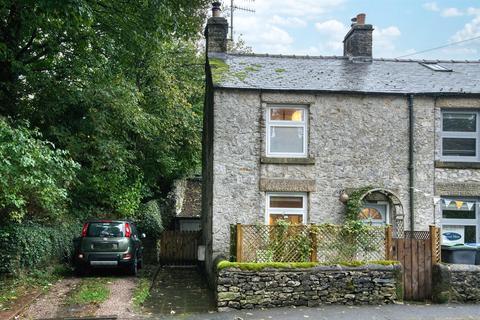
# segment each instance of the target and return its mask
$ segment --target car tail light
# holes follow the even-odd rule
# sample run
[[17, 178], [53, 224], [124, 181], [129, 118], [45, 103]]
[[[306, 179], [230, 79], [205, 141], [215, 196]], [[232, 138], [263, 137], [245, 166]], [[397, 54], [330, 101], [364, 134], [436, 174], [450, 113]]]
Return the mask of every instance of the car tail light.
[[89, 225], [90, 224], [86, 223], [83, 225], [82, 232], [82, 237], [86, 237], [87, 235], [87, 230]]
[[129, 223], [125, 223], [125, 237], [129, 238], [131, 235], [131, 229]]

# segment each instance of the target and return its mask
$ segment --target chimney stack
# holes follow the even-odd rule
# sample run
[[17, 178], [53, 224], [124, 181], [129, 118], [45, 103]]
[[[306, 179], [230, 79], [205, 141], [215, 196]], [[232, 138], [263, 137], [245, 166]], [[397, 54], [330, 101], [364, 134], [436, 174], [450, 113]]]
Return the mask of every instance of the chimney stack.
[[364, 13], [359, 13], [356, 17], [352, 18], [351, 28], [344, 38], [344, 56], [354, 61], [364, 61], [368, 62], [372, 60], [372, 40], [373, 26], [370, 24], [365, 24], [365, 20], [366, 16]]
[[208, 18], [207, 25], [205, 31], [207, 53], [226, 53], [227, 51], [228, 22], [225, 18], [220, 16], [221, 10], [221, 3], [217, 1], [212, 3], [212, 17]]

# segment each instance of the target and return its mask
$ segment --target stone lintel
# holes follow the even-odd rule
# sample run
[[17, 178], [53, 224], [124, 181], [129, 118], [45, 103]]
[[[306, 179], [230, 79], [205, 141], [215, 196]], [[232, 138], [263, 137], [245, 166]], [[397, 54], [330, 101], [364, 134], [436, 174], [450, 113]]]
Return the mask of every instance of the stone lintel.
[[480, 169], [480, 162], [452, 162], [440, 161], [436, 160], [434, 164], [435, 164], [435, 168], [443, 168], [462, 169]]
[[435, 194], [441, 196], [480, 196], [480, 184], [472, 183], [435, 183]]
[[314, 165], [315, 163], [315, 158], [311, 157], [305, 158], [284, 158], [270, 157], [266, 157], [262, 156], [260, 160], [262, 164], [285, 164], [306, 165]]
[[284, 179], [280, 179], [260, 178], [260, 191], [273, 192], [312, 192], [316, 190], [316, 185], [315, 180], [311, 179], [312, 180], [304, 180]]
[[480, 108], [480, 99], [476, 98], [438, 98], [436, 102], [436, 107], [445, 108]]

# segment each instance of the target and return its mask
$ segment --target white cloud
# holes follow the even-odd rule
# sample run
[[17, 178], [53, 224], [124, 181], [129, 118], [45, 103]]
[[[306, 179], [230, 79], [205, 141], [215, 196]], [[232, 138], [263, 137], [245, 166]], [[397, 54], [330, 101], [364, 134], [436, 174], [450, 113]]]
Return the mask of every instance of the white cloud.
[[269, 21], [270, 24], [288, 27], [305, 27], [307, 26], [307, 22], [297, 17], [283, 17], [278, 15], [274, 15]]
[[436, 2], [428, 2], [423, 4], [423, 8], [429, 11], [433, 11], [435, 12], [440, 10]]
[[463, 12], [457, 8], [453, 7], [449, 7], [451, 8], [446, 8], [442, 10], [441, 15], [444, 17], [453, 17], [462, 16], [463, 14]]
[[480, 8], [469, 7], [466, 12], [467, 12], [468, 15], [480, 15]]
[[400, 55], [396, 49], [395, 43], [398, 37], [401, 36], [401, 30], [396, 26], [390, 26], [385, 28], [375, 27], [373, 34], [373, 52], [375, 57], [392, 57]]
[[[465, 24], [463, 28], [455, 33], [451, 38], [450, 40], [454, 42], [462, 41], [468, 39], [474, 38], [475, 37], [480, 36], [480, 14], [479, 14], [472, 20]], [[477, 44], [478, 46], [478, 41]]]
[[[297, 29], [306, 28], [312, 20], [343, 5], [346, 0], [259, 0], [251, 7], [255, 9], [255, 13], [244, 12], [240, 10], [235, 11], [234, 24], [234, 33], [242, 36], [248, 46], [251, 46], [254, 52], [259, 53], [297, 53], [300, 51], [298, 47], [294, 45], [294, 40], [290, 32], [296, 32], [291, 29]], [[230, 2], [226, 0], [226, 5]]]
[[337, 20], [331, 19], [333, 20], [328, 20], [324, 22], [319, 22], [315, 23], [315, 27], [318, 32], [325, 34], [329, 34], [334, 37], [343, 37], [346, 33], [348, 31], [348, 27], [347, 27], [341, 22]]

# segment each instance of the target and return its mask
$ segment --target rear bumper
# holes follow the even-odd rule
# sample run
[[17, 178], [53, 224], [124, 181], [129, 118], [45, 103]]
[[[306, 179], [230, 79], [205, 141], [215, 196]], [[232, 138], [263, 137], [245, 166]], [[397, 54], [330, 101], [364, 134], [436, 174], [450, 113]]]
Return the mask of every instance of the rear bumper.
[[[74, 260], [77, 267], [105, 268], [120, 267], [125, 267], [129, 266], [133, 263], [134, 259], [123, 259], [123, 255], [130, 252], [125, 252], [117, 253], [119, 252], [92, 253], [86, 252], [84, 253], [77, 253]], [[82, 257], [79, 256], [82, 255]]]

